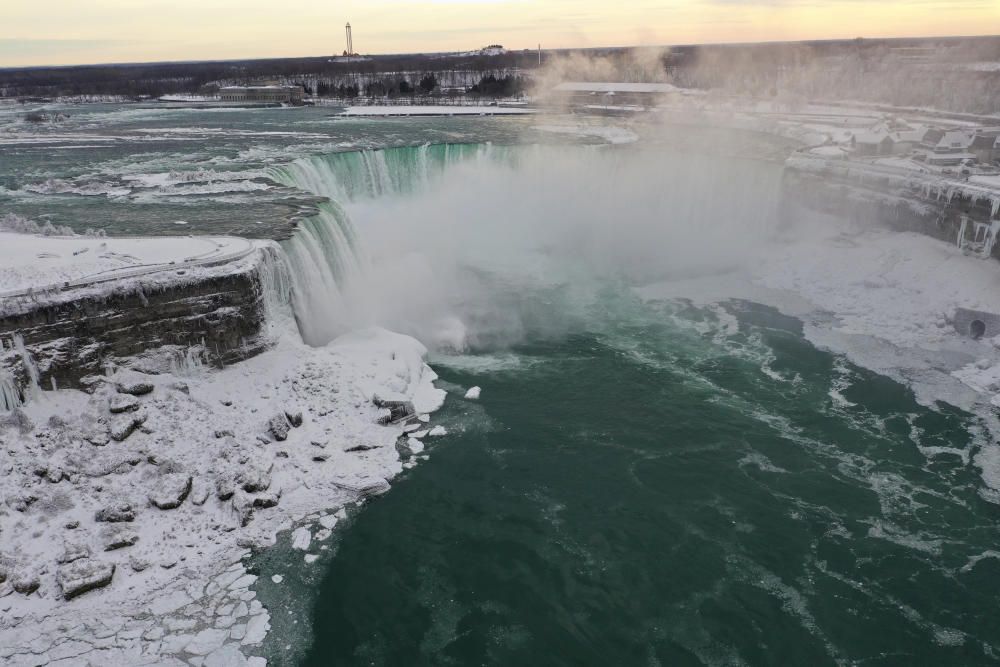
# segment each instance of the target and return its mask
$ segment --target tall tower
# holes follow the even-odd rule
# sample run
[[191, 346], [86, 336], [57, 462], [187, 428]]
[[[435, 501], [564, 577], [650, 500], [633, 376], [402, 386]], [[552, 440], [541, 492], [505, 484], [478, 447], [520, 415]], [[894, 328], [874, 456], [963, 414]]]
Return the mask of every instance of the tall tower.
[[352, 36], [352, 28], [350, 23], [347, 23], [346, 28], [346, 47], [347, 45], [346, 55], [350, 56], [354, 55], [353, 41]]

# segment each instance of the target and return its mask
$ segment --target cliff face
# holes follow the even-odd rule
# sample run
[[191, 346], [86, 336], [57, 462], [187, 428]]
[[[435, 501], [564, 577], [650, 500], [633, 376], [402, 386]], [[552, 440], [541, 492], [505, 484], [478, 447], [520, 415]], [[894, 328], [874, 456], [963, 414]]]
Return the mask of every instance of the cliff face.
[[897, 231], [917, 232], [968, 248], [974, 252], [1000, 259], [1000, 244], [996, 243], [1000, 224], [996, 219], [1000, 194], [988, 192], [983, 188], [946, 183], [936, 183], [919, 178], [870, 170], [861, 165], [838, 161], [791, 158], [787, 165], [784, 182], [784, 196], [790, 204], [851, 217], [861, 222], [878, 224]]
[[5, 304], [0, 315], [0, 341], [6, 341], [0, 356], [0, 375], [4, 368], [21, 388], [30, 380], [30, 365], [24, 363], [21, 341], [37, 368], [40, 387], [79, 387], [85, 377], [103, 374], [107, 364], [120, 364], [127, 359], [132, 366], [152, 372], [167, 370], [171, 364], [195, 358], [202, 363], [221, 366], [257, 355], [270, 345], [265, 329], [269, 296], [267, 275], [276, 247], [264, 246], [245, 259], [227, 264], [191, 271], [166, 272], [97, 288], [84, 288], [34, 296], [29, 300]]

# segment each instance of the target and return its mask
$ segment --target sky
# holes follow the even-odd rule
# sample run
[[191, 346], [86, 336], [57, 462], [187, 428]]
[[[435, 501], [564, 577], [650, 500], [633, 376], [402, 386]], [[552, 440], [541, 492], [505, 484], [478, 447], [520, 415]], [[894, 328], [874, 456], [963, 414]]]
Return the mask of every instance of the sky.
[[353, 23], [355, 50], [363, 54], [462, 51], [499, 43], [511, 49], [651, 45], [884, 37], [1000, 34], [1000, 0], [46, 0], [0, 0], [0, 66], [315, 56], [338, 53], [344, 50], [344, 23]]

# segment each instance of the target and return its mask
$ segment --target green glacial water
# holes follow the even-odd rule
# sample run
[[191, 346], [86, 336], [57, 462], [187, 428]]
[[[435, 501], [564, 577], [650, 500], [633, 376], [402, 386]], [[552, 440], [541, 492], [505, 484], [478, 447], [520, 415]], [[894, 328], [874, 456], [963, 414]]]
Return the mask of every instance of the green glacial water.
[[[336, 537], [322, 574], [288, 582], [283, 597], [303, 596], [296, 623], [311, 623], [312, 645], [283, 648], [292, 626], [278, 618], [273, 659], [280, 665], [964, 665], [993, 663], [999, 641], [996, 507], [979, 497], [980, 473], [967, 464], [976, 419], [943, 406], [933, 411], [917, 404], [908, 388], [816, 349], [803, 338], [798, 323], [764, 307], [732, 302], [727, 313], [672, 304], [640, 304], [617, 292], [593, 308], [585, 330], [563, 337], [528, 343], [499, 354], [438, 359], [436, 366], [452, 394], [439, 420], [451, 433], [429, 447], [430, 460], [402, 477], [390, 493], [366, 505]], [[261, 573], [289, 568], [279, 549]], [[482, 385], [480, 402], [464, 401], [461, 389]]]

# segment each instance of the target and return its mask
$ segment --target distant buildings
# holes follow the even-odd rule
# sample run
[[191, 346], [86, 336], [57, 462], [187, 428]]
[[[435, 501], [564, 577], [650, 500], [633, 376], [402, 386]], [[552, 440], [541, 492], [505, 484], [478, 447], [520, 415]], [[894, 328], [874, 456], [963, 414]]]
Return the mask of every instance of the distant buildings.
[[219, 96], [222, 101], [229, 102], [276, 104], [286, 103], [291, 104], [302, 104], [304, 96], [304, 90], [299, 86], [266, 85], [268, 86], [256, 86], [242, 87], [234, 86], [224, 87], [219, 90]]
[[902, 156], [930, 167], [943, 168], [976, 165], [988, 167], [1000, 163], [1000, 127], [982, 127], [974, 129], [947, 129], [923, 126], [890, 128], [887, 123], [881, 123], [875, 127], [851, 132], [848, 144], [854, 156], [860, 158], [877, 158], [893, 156]]

